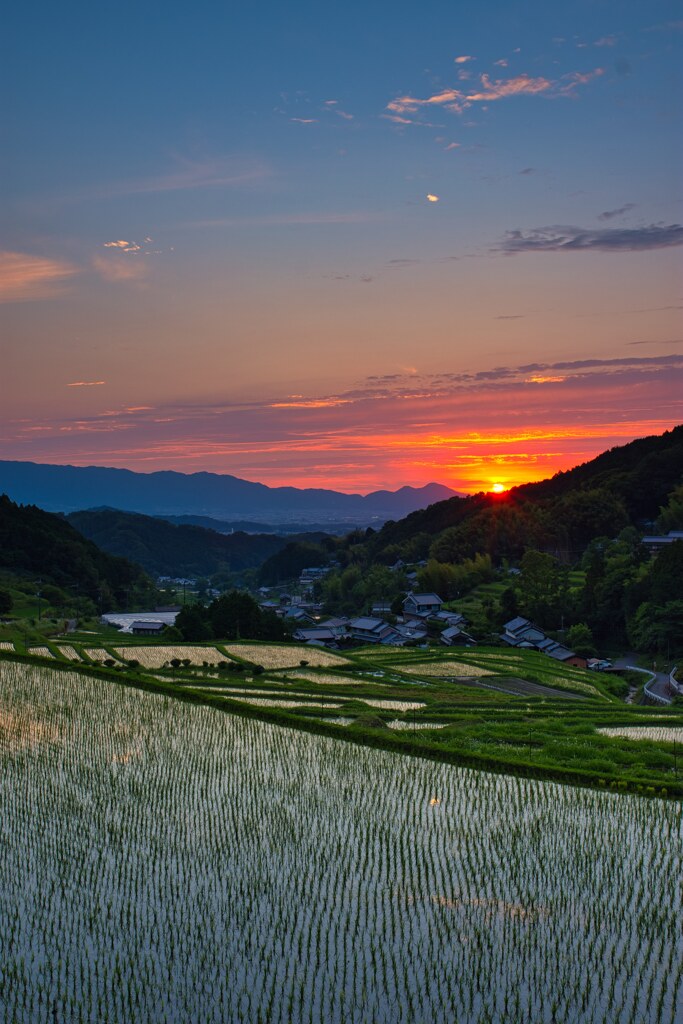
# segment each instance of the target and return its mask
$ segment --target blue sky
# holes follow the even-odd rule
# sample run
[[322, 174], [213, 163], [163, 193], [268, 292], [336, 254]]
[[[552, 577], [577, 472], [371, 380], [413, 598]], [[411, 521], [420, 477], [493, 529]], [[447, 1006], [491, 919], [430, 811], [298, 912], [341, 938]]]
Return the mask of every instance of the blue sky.
[[[671, 389], [681, 352], [681, 6], [673, 3], [619, 3], [609, 0], [558, 6], [540, 2], [467, 5], [236, 5], [28, 5], [8, 12], [1, 75], [5, 100], [0, 301], [9, 389], [4, 398], [1, 458], [225, 471], [270, 482], [312, 480], [355, 490], [437, 478], [464, 488], [484, 485], [491, 473], [535, 477], [578, 461], [616, 439], [664, 429], [682, 417]], [[493, 438], [476, 476], [463, 445], [447, 441], [452, 432]], [[512, 369], [598, 359], [590, 369], [535, 374], [563, 379], [533, 381]], [[469, 405], [433, 383], [449, 373], [468, 378]], [[538, 451], [495, 437], [529, 437], [538, 438]], [[249, 435], [241, 435], [241, 410], [249, 408]]]

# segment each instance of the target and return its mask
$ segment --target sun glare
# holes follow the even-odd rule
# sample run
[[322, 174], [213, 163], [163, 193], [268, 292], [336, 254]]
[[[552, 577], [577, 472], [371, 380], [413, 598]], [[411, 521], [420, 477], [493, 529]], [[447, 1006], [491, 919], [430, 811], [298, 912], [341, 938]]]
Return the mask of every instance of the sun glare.
[[492, 491], [495, 493], [502, 493], [506, 491], [505, 485], [499, 482], [497, 482], [492, 484]]

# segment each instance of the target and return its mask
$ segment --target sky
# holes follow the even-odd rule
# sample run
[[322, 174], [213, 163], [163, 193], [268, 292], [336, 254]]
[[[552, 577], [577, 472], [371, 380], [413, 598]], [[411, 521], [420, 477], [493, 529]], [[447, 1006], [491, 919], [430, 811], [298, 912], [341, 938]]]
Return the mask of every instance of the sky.
[[4, 118], [0, 127], [0, 460], [228, 473], [273, 485], [322, 486], [357, 492], [437, 481], [466, 492], [544, 478], [639, 436], [660, 433], [683, 420], [681, 124], [683, 7], [668, 0], [485, 1], [479, 4], [335, 3], [126, 3], [98, 5], [16, 3], [7, 15], [0, 59]]

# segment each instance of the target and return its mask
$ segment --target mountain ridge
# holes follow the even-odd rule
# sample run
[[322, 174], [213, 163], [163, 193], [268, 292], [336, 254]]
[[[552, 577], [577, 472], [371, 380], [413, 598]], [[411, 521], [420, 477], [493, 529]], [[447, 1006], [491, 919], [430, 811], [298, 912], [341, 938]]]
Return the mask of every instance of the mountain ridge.
[[381, 518], [390, 519], [457, 495], [453, 489], [439, 483], [430, 483], [418, 488], [405, 485], [395, 491], [379, 490], [365, 495], [345, 493], [324, 488], [271, 487], [227, 474], [215, 474], [202, 471], [190, 474], [167, 470], [144, 473], [108, 467], [44, 464], [27, 461], [1, 460], [0, 465], [0, 489], [21, 504], [35, 504], [49, 511], [69, 513], [87, 508], [106, 506], [147, 515], [196, 514], [219, 517], [226, 521], [248, 515], [276, 517], [285, 521], [311, 515], [332, 516], [355, 524]]

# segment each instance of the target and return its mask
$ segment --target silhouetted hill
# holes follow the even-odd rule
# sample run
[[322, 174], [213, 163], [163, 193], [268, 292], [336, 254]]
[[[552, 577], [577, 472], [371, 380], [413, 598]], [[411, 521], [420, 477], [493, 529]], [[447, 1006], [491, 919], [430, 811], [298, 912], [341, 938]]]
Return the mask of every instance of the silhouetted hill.
[[319, 533], [306, 533], [297, 538], [237, 532], [226, 535], [201, 526], [175, 525], [163, 519], [111, 509], [95, 509], [72, 513], [66, 517], [71, 525], [106, 552], [132, 559], [153, 575], [188, 576], [209, 576], [222, 571], [238, 572], [260, 566], [266, 559], [282, 550], [289, 542], [295, 539], [317, 542], [326, 535]]
[[643, 438], [605, 452], [592, 460], [544, 481], [522, 485], [500, 495], [485, 493], [439, 502], [424, 510], [414, 512], [399, 522], [389, 522], [364, 542], [367, 558], [389, 564], [398, 558], [417, 559], [431, 555], [442, 561], [456, 562], [480, 552], [487, 552], [496, 558], [519, 557], [527, 547], [536, 547], [570, 557], [581, 551], [595, 536], [616, 536], [623, 527], [655, 519], [671, 492], [683, 479], [683, 424], [661, 435]]
[[165, 515], [156, 517], [176, 525], [188, 525], [199, 526], [224, 534], [231, 534], [240, 531], [250, 534], [275, 534], [288, 535], [291, 540], [291, 535], [303, 533], [320, 532], [328, 534], [343, 535], [348, 534], [350, 527], [349, 522], [337, 522], [330, 520], [324, 523], [310, 522], [303, 523], [291, 522], [267, 523], [248, 520], [221, 520], [206, 516], [186, 514], [177, 516]]
[[151, 515], [171, 515], [194, 514], [226, 520], [247, 517], [262, 518], [272, 522], [348, 521], [350, 525], [397, 517], [453, 495], [453, 490], [435, 482], [419, 488], [403, 487], [394, 492], [378, 491], [368, 495], [348, 494], [325, 489], [300, 489], [293, 487], [271, 487], [230, 476], [202, 472], [189, 474], [167, 471], [144, 474], [122, 469], [45, 465], [28, 462], [0, 461], [0, 488], [16, 501], [36, 504], [50, 511], [70, 512], [80, 509], [104, 506]]
[[72, 590], [79, 598], [88, 597], [99, 606], [120, 607], [126, 604], [134, 604], [134, 594], [139, 598], [154, 591], [152, 583], [140, 567], [121, 557], [115, 557], [102, 551], [60, 516], [46, 512], [34, 506], [22, 506], [14, 503], [5, 495], [0, 495], [0, 568], [16, 576], [31, 576], [61, 588]]

